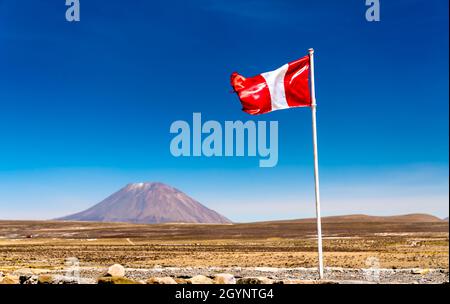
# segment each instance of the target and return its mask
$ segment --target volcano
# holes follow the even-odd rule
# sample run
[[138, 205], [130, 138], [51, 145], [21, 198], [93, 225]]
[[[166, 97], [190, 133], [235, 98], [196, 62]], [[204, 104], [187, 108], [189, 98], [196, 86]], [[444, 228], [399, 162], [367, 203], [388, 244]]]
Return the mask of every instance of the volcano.
[[84, 211], [57, 219], [57, 220], [72, 221], [118, 222], [143, 223], [220, 223], [232, 223], [227, 218], [208, 208], [179, 190], [165, 184], [151, 182], [153, 183], [137, 183], [129, 184], [92, 207]]

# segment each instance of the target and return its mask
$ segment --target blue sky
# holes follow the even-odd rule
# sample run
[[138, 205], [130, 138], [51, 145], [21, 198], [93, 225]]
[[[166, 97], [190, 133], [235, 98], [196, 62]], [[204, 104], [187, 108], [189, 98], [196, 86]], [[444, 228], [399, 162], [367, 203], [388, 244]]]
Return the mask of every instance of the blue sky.
[[279, 162], [275, 168], [259, 168], [257, 158], [175, 158], [169, 153], [170, 125], [175, 120], [192, 120], [192, 112], [201, 112], [205, 120], [244, 120], [255, 119], [241, 111], [239, 101], [230, 91], [229, 76], [235, 70], [249, 76], [268, 71], [305, 55], [311, 46], [316, 49], [316, 85], [318, 105], [318, 125], [323, 214], [328, 215], [355, 213], [384, 214], [423, 212], [448, 217], [448, 146], [448, 71], [448, 1], [402, 0], [381, 2], [381, 21], [370, 23], [365, 20], [365, 0], [337, 1], [200, 0], [194, 1], [155, 1], [81, 0], [81, 22], [65, 22], [65, 1], [0, 0], [0, 218], [46, 219], [81, 210], [96, 203], [129, 182], [162, 181], [177, 187], [206, 205], [237, 221], [314, 217], [314, 204], [310, 109], [297, 109], [273, 112], [256, 119], [279, 121]]

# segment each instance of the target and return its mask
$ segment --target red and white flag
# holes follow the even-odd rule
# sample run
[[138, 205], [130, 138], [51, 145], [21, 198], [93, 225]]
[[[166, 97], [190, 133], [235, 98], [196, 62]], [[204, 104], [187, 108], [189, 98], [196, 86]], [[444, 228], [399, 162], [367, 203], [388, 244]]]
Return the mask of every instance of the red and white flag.
[[310, 57], [306, 56], [302, 58], [284, 65], [276, 70], [258, 75], [250, 78], [246, 78], [236, 72], [231, 75], [231, 84], [234, 90], [238, 95], [243, 107], [243, 111], [253, 115], [257, 115], [267, 113], [272, 111], [294, 107], [306, 107], [311, 106], [311, 97], [309, 83]]

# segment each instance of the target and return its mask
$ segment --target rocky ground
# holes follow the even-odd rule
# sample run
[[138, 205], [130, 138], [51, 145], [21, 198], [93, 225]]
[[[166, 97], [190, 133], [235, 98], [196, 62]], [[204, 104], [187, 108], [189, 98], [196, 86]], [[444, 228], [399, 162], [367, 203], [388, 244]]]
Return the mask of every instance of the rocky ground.
[[115, 264], [108, 269], [92, 267], [74, 268], [67, 270], [23, 269], [19, 269], [10, 273], [0, 275], [0, 284], [94, 284], [99, 283], [122, 284], [206, 284], [344, 284], [441, 284], [449, 282], [449, 269], [360, 269], [326, 268], [323, 280], [318, 280], [318, 273], [316, 268], [281, 268], [259, 267], [229, 267], [225, 268], [219, 267], [157, 267], [150, 269], [125, 268], [121, 265]]

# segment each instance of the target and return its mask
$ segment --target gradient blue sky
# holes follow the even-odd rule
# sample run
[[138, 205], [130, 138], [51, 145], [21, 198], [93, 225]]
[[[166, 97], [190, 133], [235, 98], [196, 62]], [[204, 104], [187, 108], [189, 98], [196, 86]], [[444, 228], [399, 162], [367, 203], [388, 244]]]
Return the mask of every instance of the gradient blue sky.
[[365, 0], [334, 1], [240, 0], [153, 1], [81, 0], [81, 23], [65, 22], [65, 0], [0, 0], [0, 219], [47, 219], [78, 211], [98, 202], [127, 183], [145, 181], [162, 181], [174, 186], [235, 221], [247, 221], [314, 216], [314, 204], [310, 109], [297, 109], [274, 112], [256, 119], [279, 121], [279, 162], [276, 168], [259, 168], [257, 158], [174, 158], [169, 152], [170, 124], [176, 120], [191, 120], [193, 112], [202, 112], [203, 118], [221, 121], [255, 119], [241, 111], [237, 98], [230, 93], [229, 74], [236, 70], [248, 76], [274, 69], [305, 54], [310, 47], [316, 48], [316, 84], [318, 104], [318, 124], [323, 213], [327, 215], [355, 213], [386, 214], [425, 212], [448, 217], [449, 183], [448, 0], [381, 0], [381, 22], [371, 24], [365, 20]]

